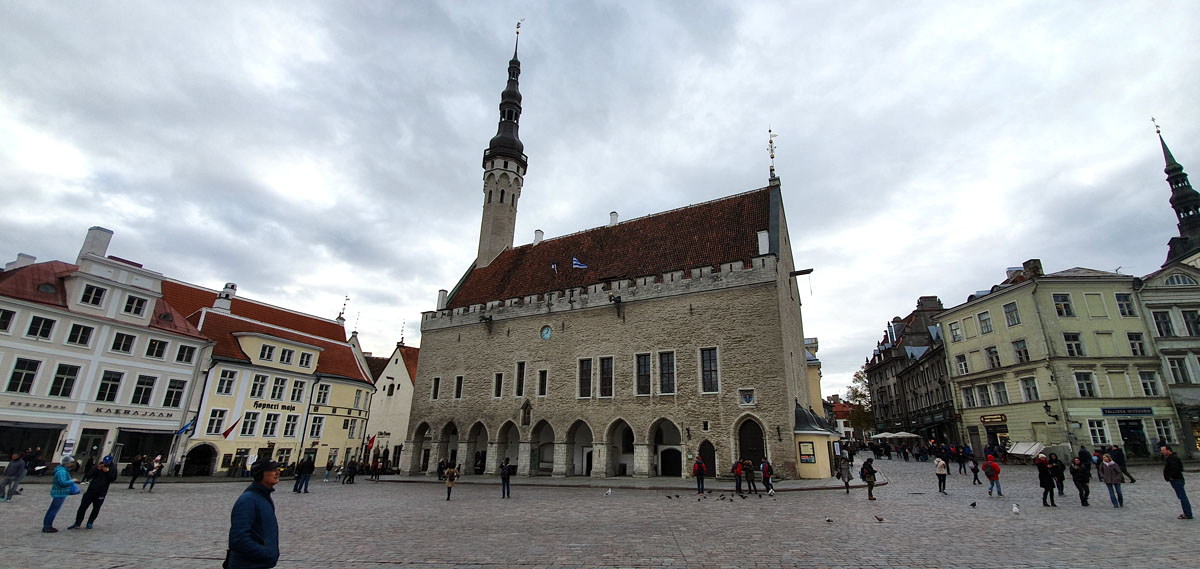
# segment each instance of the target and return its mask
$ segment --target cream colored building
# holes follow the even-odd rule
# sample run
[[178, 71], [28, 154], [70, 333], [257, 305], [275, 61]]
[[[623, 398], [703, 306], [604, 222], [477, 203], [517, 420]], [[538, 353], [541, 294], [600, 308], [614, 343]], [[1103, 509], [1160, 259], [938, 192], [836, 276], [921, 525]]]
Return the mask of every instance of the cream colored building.
[[221, 292], [169, 279], [163, 283], [164, 296], [187, 313], [187, 317], [214, 345], [202, 394], [188, 410], [197, 421], [181, 451], [184, 475], [240, 475], [246, 464], [267, 456], [284, 463], [294, 463], [306, 456], [314, 458], [319, 470], [329, 459], [338, 463], [361, 458], [373, 385], [355, 338], [346, 339], [343, 319], [329, 320], [236, 296], [236, 286], [229, 282]]
[[74, 454], [83, 462], [112, 454], [122, 465], [138, 454], [169, 456], [177, 440], [176, 433], [185, 424], [185, 412], [202, 382], [200, 363], [206, 360], [212, 343], [163, 298], [162, 275], [133, 262], [106, 254], [114, 233], [104, 228], [91, 227], [74, 264], [58, 261], [36, 263], [34, 258], [22, 254], [0, 274], [0, 367], [6, 379], [0, 397], [0, 448], [7, 462], [8, 452], [41, 448], [41, 457], [48, 465], [57, 462], [62, 454]]
[[1091, 448], [1114, 443], [1122, 445], [1130, 456], [1146, 456], [1157, 432], [1164, 426], [1179, 429], [1177, 415], [1164, 386], [1161, 362], [1134, 290], [1134, 277], [1077, 267], [1044, 276], [1040, 261], [1035, 259], [1008, 271], [1006, 280], [935, 316], [941, 326], [963, 432], [976, 450], [988, 444], [1034, 442], [1076, 450], [1081, 445]]

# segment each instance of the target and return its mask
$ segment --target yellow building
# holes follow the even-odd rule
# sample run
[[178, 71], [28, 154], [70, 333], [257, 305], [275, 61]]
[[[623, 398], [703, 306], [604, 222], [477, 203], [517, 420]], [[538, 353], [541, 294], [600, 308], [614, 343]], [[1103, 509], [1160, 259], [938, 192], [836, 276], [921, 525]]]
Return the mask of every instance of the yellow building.
[[936, 316], [945, 337], [945, 353], [954, 385], [961, 430], [973, 447], [1033, 442], [1072, 451], [1112, 444], [1122, 445], [1129, 456], [1148, 456], [1149, 448], [1164, 426], [1179, 430], [1175, 409], [1164, 388], [1162, 368], [1135, 294], [1135, 277], [1078, 267], [1044, 276], [1039, 259], [1008, 270], [1005, 281]]
[[185, 445], [180, 445], [184, 456], [183, 475], [239, 474], [259, 457], [269, 457], [284, 463], [296, 463], [303, 457], [310, 457], [322, 468], [328, 460], [340, 464], [362, 456], [372, 385], [365, 361], [353, 338], [347, 342], [342, 319], [329, 320], [237, 297], [234, 283], [219, 292], [176, 281], [163, 281], [163, 292], [214, 345], [203, 391], [189, 410], [194, 422]]

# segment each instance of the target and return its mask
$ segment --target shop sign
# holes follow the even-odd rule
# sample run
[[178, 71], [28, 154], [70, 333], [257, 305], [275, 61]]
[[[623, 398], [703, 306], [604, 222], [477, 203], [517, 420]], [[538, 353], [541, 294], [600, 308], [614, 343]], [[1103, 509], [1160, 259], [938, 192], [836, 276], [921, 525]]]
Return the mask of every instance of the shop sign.
[[255, 401], [253, 404], [253, 408], [258, 409], [267, 409], [276, 410], [295, 411], [297, 406], [275, 403], [266, 403], [259, 401]]
[[799, 442], [799, 447], [800, 463], [816, 463], [815, 450], [815, 445], [811, 442]]
[[174, 418], [174, 412], [168, 412], [148, 410], [124, 409], [97, 406], [91, 409], [93, 414], [116, 415], [136, 417], [165, 418]]
[[985, 424], [994, 423], [1006, 423], [1007, 419], [1006, 414], [995, 414], [993, 415], [985, 415], [980, 417], [980, 422]]
[[8, 402], [11, 407], [32, 408], [51, 410], [65, 410], [67, 409], [66, 405], [34, 401], [22, 401], [12, 400]]
[[1102, 408], [1102, 415], [1107, 416], [1128, 416], [1149, 415], [1153, 415], [1152, 409], [1149, 407], [1122, 407], [1120, 408]]

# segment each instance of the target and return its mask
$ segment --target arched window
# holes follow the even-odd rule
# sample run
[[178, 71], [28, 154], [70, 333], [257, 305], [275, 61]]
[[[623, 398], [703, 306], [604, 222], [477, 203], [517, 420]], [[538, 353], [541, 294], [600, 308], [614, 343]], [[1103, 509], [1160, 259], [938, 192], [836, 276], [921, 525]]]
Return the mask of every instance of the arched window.
[[504, 203], [503, 202], [505, 198], [505, 190], [502, 189], [500, 193], [500, 203]]
[[492, 202], [492, 191], [490, 190], [489, 189], [488, 194], [487, 202], [490, 203]]
[[1189, 276], [1180, 274], [1173, 274], [1166, 279], [1165, 284], [1169, 286], [1177, 286], [1196, 285], [1197, 281]]

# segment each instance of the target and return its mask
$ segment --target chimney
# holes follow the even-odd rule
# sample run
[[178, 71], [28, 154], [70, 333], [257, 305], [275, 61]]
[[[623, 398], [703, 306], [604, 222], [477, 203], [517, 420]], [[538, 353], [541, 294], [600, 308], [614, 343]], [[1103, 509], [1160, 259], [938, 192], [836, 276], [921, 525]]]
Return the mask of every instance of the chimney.
[[1023, 267], [1007, 267], [1006, 270], [1006, 282], [1010, 281], [1014, 278], [1023, 274]]
[[1044, 275], [1040, 259], [1031, 259], [1026, 261], [1022, 265], [1026, 278], [1032, 278], [1042, 276]]
[[437, 310], [442, 310], [446, 308], [448, 301], [448, 291], [445, 289], [441, 289], [438, 291]]
[[230, 313], [232, 300], [236, 295], [237, 287], [235, 283], [227, 282], [222, 291], [214, 302], [213, 306], [214, 310], [226, 313]]
[[610, 213], [610, 218], [608, 226], [615, 226], [618, 222], [618, 214], [615, 210]]
[[542, 230], [538, 229], [535, 232], [534, 237], [533, 244], [536, 245], [543, 241], [544, 233]]
[[113, 235], [111, 230], [97, 226], [89, 228], [84, 242], [77, 259], [77, 264], [86, 254], [93, 254], [102, 258], [106, 256], [107, 250]]
[[13, 261], [6, 264], [4, 270], [7, 271], [27, 266], [32, 264], [36, 261], [36, 257], [23, 253], [18, 253], [16, 260]]

